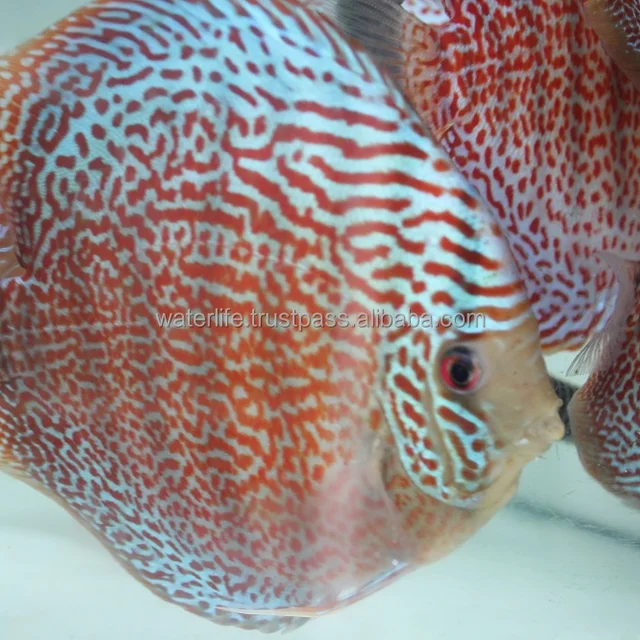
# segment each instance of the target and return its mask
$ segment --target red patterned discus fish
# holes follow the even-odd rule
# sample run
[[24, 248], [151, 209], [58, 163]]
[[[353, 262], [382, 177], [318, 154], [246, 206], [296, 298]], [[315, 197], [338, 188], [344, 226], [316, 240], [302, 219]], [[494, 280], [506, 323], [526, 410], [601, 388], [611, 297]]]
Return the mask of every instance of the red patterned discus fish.
[[[587, 25], [580, 0], [443, 0], [440, 4], [450, 19], [444, 21], [428, 10], [425, 16], [405, 2], [406, 10], [393, 0], [317, 0], [348, 31], [368, 46], [375, 40], [375, 52], [392, 67], [410, 99], [464, 176], [474, 185], [497, 216], [511, 246], [540, 325], [543, 350], [580, 349], [594, 333], [605, 337], [621, 333], [634, 296], [618, 295], [633, 290], [633, 280], [620, 281], [628, 275], [624, 262], [637, 262], [640, 249], [640, 163], [640, 95], [606, 53], [596, 32]], [[585, 370], [608, 348], [599, 337], [583, 356]]]
[[[640, 297], [638, 293], [638, 271], [636, 265], [628, 265], [629, 275], [635, 276], [634, 285], [628, 296], [636, 301], [620, 331], [621, 336], [615, 356], [602, 363], [585, 384], [574, 396], [568, 408], [577, 450], [586, 469], [605, 488], [621, 498], [631, 506], [640, 508], [640, 344], [638, 332], [640, 328]], [[640, 58], [640, 7], [636, 1], [588, 1], [584, 4], [587, 22], [598, 33], [606, 50], [636, 87], [640, 88]]]
[[[366, 19], [356, 20], [358, 0], [343, 0], [348, 9], [337, 12], [338, 22], [368, 45], [376, 32], [376, 52], [391, 63], [405, 90], [463, 174], [474, 184], [498, 215], [528, 289], [541, 330], [543, 349], [578, 348], [595, 334], [577, 358], [573, 370], [596, 365], [586, 386], [573, 397], [570, 410], [571, 426], [580, 455], [590, 473], [612, 492], [627, 497], [640, 496], [637, 461], [640, 438], [640, 362], [637, 358], [638, 279], [640, 248], [640, 95], [631, 82], [638, 82], [639, 21], [638, 2], [557, 0], [529, 1], [442, 0], [449, 20], [433, 19], [435, 14], [385, 0], [368, 3]], [[376, 10], [385, 16], [383, 29], [375, 19]], [[328, 3], [325, 8], [331, 15], [339, 5]]]
[[[270, 631], [299, 625], [308, 618], [343, 607], [461, 544], [513, 495], [522, 467], [563, 434], [555, 397], [541, 358], [538, 329], [506, 240], [472, 188], [450, 164], [401, 93], [325, 17], [290, 0], [107, 0], [89, 5], [6, 57], [0, 65], [0, 208], [6, 232], [0, 303], [0, 457], [5, 468], [59, 501], [93, 533], [135, 577], [161, 597], [217, 622]], [[359, 321], [382, 313], [409, 320], [390, 324]], [[14, 238], [22, 276], [9, 259]], [[315, 318], [313, 327], [301, 328], [301, 318]]]

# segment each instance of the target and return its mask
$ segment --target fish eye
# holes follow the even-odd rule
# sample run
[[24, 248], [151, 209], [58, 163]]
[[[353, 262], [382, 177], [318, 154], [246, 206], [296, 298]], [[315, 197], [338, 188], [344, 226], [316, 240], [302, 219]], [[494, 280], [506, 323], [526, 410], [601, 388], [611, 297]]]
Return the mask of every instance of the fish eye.
[[441, 360], [440, 365], [440, 373], [444, 384], [452, 390], [459, 393], [466, 393], [474, 391], [477, 388], [482, 376], [482, 368], [478, 356], [473, 350], [466, 346], [457, 346], [446, 351]]

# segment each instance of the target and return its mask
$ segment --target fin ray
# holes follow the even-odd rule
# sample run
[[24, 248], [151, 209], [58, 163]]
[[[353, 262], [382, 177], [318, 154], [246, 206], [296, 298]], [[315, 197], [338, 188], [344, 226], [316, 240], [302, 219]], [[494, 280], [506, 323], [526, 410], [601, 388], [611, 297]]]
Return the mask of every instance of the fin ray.
[[309, 5], [334, 21], [344, 33], [363, 47], [375, 58], [377, 62], [393, 76], [396, 81], [402, 78], [405, 60], [404, 33], [407, 23], [415, 20], [410, 13], [403, 8], [399, 0], [310, 0]]
[[635, 300], [636, 280], [640, 272], [640, 264], [626, 261], [613, 254], [606, 252], [599, 252], [600, 257], [614, 270], [618, 283], [618, 291], [614, 308], [604, 328], [589, 340], [576, 356], [567, 370], [567, 376], [571, 377], [590, 373], [595, 369], [608, 368], [619, 352], [624, 335], [627, 319], [633, 308]]
[[588, 23], [598, 35], [605, 50], [631, 82], [640, 90], [640, 0], [585, 0], [584, 5], [585, 17]]

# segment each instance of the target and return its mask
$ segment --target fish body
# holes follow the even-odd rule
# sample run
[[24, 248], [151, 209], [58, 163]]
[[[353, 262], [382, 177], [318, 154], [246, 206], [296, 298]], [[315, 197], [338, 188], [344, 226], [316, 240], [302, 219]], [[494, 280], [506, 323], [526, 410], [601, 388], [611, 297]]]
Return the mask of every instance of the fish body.
[[[384, 19], [342, 20], [341, 25], [363, 43], [369, 30], [379, 34], [378, 53], [390, 64], [409, 98], [463, 175], [469, 180], [496, 215], [511, 246], [540, 326], [544, 351], [579, 350], [593, 336], [604, 331], [619, 302], [624, 318], [633, 306], [633, 296], [622, 299], [618, 291], [629, 287], [616, 278], [622, 272], [606, 258], [607, 252], [619, 260], [635, 262], [640, 252], [640, 187], [639, 170], [640, 94], [607, 54], [597, 33], [587, 24], [580, 0], [481, 2], [474, 0], [448, 0], [440, 4], [449, 17], [447, 21], [415, 18], [416, 12], [389, 0], [375, 0]], [[343, 0], [356, 15], [359, 0]]]
[[600, 367], [590, 375], [586, 383], [576, 391], [569, 405], [568, 411], [572, 434], [581, 462], [590, 475], [606, 489], [636, 509], [640, 508], [640, 369], [638, 364], [640, 360], [640, 296], [636, 296], [636, 303], [625, 324], [622, 346], [606, 367]]
[[[573, 395], [568, 411], [577, 451], [585, 468], [596, 481], [631, 507], [640, 508], [640, 470], [638, 465], [640, 445], [640, 347], [638, 332], [640, 325], [640, 297], [638, 289], [638, 268], [637, 261], [627, 264], [619, 264], [619, 268], [627, 267], [628, 277], [619, 279], [627, 282], [629, 290], [624, 296], [633, 300], [633, 305], [617, 324], [616, 347], [609, 357], [603, 359], [584, 385]], [[635, 87], [639, 89], [640, 7], [635, 0], [622, 2], [614, 1], [588, 0], [583, 4], [587, 23], [600, 37], [603, 47]]]
[[[592, 373], [586, 385], [573, 396], [569, 409], [572, 434], [585, 467], [604, 487], [638, 505], [638, 470], [640, 362], [637, 357], [638, 283], [640, 248], [640, 94], [637, 89], [637, 2], [557, 0], [546, 1], [478, 2], [474, 0], [448, 0], [441, 2], [449, 20], [433, 20], [406, 6], [380, 0], [373, 5], [385, 8], [387, 43], [378, 45], [378, 55], [387, 61], [416, 108], [464, 176], [478, 189], [486, 203], [495, 211], [512, 248], [541, 328], [543, 350], [583, 348], [570, 370]], [[349, 33], [366, 43], [366, 30], [381, 30], [374, 21], [342, 20]]]
[[[308, 618], [343, 607], [460, 545], [512, 496], [522, 467], [563, 435], [555, 398], [541, 356], [537, 325], [506, 239], [467, 181], [453, 168], [394, 84], [323, 15], [290, 0], [105, 0], [86, 6], [3, 59], [0, 69], [0, 209], [7, 247], [14, 237], [16, 261], [0, 284], [0, 461], [5, 469], [57, 500], [87, 527], [135, 577], [161, 597], [220, 623], [271, 631], [298, 626]], [[445, 319], [424, 325], [376, 323], [369, 319], [379, 313]], [[482, 313], [483, 322], [451, 323], [455, 313], [467, 320]]]

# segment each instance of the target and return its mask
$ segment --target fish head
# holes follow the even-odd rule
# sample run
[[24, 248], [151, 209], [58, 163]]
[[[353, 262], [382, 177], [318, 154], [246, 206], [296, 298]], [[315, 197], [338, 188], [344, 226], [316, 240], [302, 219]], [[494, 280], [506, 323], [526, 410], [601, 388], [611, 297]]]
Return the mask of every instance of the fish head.
[[[538, 337], [538, 324], [529, 310], [520, 324], [506, 331], [486, 331], [469, 338], [461, 334], [443, 346], [435, 362], [434, 377], [440, 394], [439, 409], [433, 416], [437, 428], [447, 442], [445, 455], [451, 466], [449, 499], [461, 506], [471, 508], [492, 508], [510, 498], [515, 490], [521, 472], [527, 463], [546, 452], [550, 445], [564, 436], [564, 427], [558, 413], [561, 402], [552, 387], [541, 352]], [[468, 378], [472, 380], [471, 388], [461, 388], [460, 382]]]
[[390, 354], [385, 369], [385, 397], [382, 403], [406, 473], [422, 492], [446, 504], [467, 509], [494, 509], [512, 496], [523, 467], [565, 434], [558, 410], [561, 402], [555, 393], [542, 356], [539, 329], [508, 244], [489, 212], [470, 189], [464, 198], [452, 203], [449, 210], [459, 213], [456, 223], [430, 224], [425, 263], [421, 269], [425, 277], [411, 309], [429, 309], [402, 334], [399, 329], [390, 337]]

